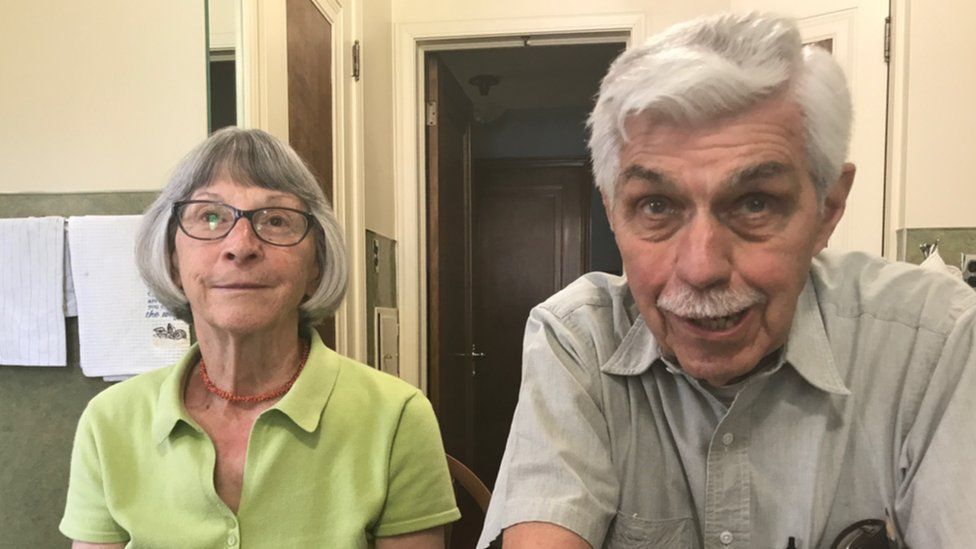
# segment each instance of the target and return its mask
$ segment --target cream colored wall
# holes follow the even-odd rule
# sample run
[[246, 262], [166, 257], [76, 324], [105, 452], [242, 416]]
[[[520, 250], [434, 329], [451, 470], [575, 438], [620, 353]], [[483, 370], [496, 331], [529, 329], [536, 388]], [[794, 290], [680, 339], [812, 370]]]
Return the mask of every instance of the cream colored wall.
[[393, 121], [392, 14], [391, 0], [369, 0], [363, 4], [363, 74], [362, 78], [364, 98], [364, 152], [365, 220], [366, 228], [390, 238], [396, 238], [395, 212], [395, 196], [393, 190]]
[[905, 45], [907, 61], [904, 113], [896, 113], [904, 118], [904, 149], [896, 152], [902, 155], [904, 178], [894, 183], [904, 186], [903, 218], [896, 228], [939, 227], [976, 227], [976, 175], [972, 164], [976, 146], [976, 31], [976, 4], [969, 0], [925, 0], [906, 3], [908, 39]]
[[59, 0], [52, 2], [2, 2], [0, 28], [0, 192], [74, 192], [152, 190], [162, 187], [170, 169], [192, 146], [206, 136], [206, 111], [204, 15], [203, 2], [151, 2], [144, 0], [102, 0], [96, 3]]
[[234, 49], [237, 41], [237, 0], [208, 0], [208, 11], [210, 43], [210, 49]]
[[728, 9], [729, 0], [677, 0], [661, 1], [639, 0], [606, 0], [598, 2], [591, 0], [460, 0], [393, 0], [393, 23], [482, 19], [498, 19], [518, 17], [562, 16], [629, 13], [645, 13], [648, 32], [652, 33], [673, 23], [707, 13]]

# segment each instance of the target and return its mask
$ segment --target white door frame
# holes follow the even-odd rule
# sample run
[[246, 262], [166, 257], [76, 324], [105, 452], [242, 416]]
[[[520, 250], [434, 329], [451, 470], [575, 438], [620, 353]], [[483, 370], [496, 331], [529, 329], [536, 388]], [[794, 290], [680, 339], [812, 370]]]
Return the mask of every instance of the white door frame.
[[908, 135], [907, 131], [908, 111], [909, 10], [908, 0], [891, 0], [890, 6], [891, 20], [891, 34], [889, 74], [888, 139], [886, 166], [888, 173], [886, 184], [886, 242], [884, 256], [892, 260], [904, 260], [907, 252], [907, 235], [902, 235], [899, 239], [899, 232], [905, 229], [907, 180], [907, 161]]
[[[362, 33], [362, 3], [354, 0], [310, 0], [331, 24], [332, 107], [334, 210], [344, 233], [349, 282], [346, 297], [336, 312], [336, 351], [365, 363], [366, 357], [365, 252], [364, 248], [365, 220], [363, 169], [363, 139], [362, 86], [351, 77], [352, 44]], [[240, 126], [263, 129], [288, 142], [287, 40], [285, 3], [278, 0], [241, 0], [240, 84], [241, 88]]]
[[426, 51], [523, 45], [523, 37], [531, 35], [535, 44], [571, 44], [601, 42], [619, 42], [623, 37], [629, 45], [643, 41], [646, 35], [644, 13], [623, 14], [410, 23], [395, 24], [394, 33], [394, 186], [396, 210], [397, 268], [397, 293], [400, 312], [400, 370], [402, 378], [426, 391], [428, 386], [427, 374], [426, 201], [425, 141], [424, 104], [424, 59]]

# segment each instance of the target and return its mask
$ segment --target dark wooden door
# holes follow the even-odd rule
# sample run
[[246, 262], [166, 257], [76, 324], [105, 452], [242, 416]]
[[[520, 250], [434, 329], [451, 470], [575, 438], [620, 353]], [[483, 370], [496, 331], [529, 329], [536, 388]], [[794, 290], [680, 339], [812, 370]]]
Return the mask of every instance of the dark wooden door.
[[470, 206], [471, 200], [470, 177], [470, 146], [472, 105], [455, 79], [436, 55], [430, 54], [427, 59], [427, 88], [426, 99], [428, 107], [427, 133], [428, 211], [428, 345], [430, 398], [438, 415], [447, 452], [466, 464], [472, 462], [474, 450], [469, 422], [471, 404], [471, 372], [470, 358], [463, 356], [470, 345]]
[[[332, 49], [332, 31], [331, 24], [311, 0], [286, 0], [289, 143], [306, 163], [331, 204], [333, 196], [333, 127], [332, 112], [333, 100], [331, 55]], [[335, 318], [329, 318], [316, 328], [328, 347], [335, 348]]]
[[[436, 411], [446, 451], [472, 469], [489, 487], [493, 487], [510, 427], [520, 385], [522, 336], [529, 311], [583, 273], [588, 263], [589, 204], [592, 186], [589, 168], [584, 159], [479, 160], [472, 168], [471, 151], [472, 106], [453, 76], [433, 53], [426, 60], [427, 141], [428, 373], [430, 397]], [[471, 525], [463, 520], [452, 530], [451, 547], [472, 547], [476, 542], [480, 524]], [[478, 516], [479, 512], [462, 494], [458, 497], [463, 517]]]
[[474, 219], [472, 249], [472, 323], [474, 344], [483, 355], [475, 363], [473, 420], [475, 455], [472, 468], [491, 488], [494, 484], [510, 428], [520, 386], [522, 339], [530, 310], [583, 274], [586, 270], [590, 196], [592, 186], [590, 172], [583, 159], [527, 159], [523, 160], [488, 160], [475, 162], [473, 182]]
[[[471, 135], [472, 105], [451, 73], [434, 53], [426, 58], [427, 160], [428, 352], [428, 374], [430, 398], [438, 417], [446, 452], [467, 465], [474, 459], [473, 422], [473, 386], [471, 357], [464, 354], [471, 344], [470, 290], [471, 184]], [[451, 527], [450, 549], [474, 547], [481, 529], [480, 512], [474, 500], [462, 491], [455, 491], [463, 519]]]

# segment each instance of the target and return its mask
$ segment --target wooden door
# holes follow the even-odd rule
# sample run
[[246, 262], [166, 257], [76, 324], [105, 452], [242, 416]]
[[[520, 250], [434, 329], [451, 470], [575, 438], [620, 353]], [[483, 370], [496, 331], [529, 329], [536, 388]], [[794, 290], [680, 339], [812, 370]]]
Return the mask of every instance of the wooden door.
[[428, 107], [427, 133], [428, 213], [428, 344], [430, 398], [439, 418], [446, 451], [466, 465], [472, 462], [474, 449], [471, 437], [471, 357], [465, 355], [471, 346], [470, 309], [470, 209], [471, 199], [470, 176], [470, 146], [472, 105], [451, 73], [435, 54], [427, 57], [427, 81], [426, 100]]
[[[429, 395], [437, 415], [446, 452], [467, 465], [474, 457], [473, 431], [472, 358], [466, 351], [471, 347], [470, 295], [471, 181], [471, 138], [472, 104], [444, 63], [433, 53], [426, 58], [427, 155], [428, 359]], [[481, 528], [479, 521], [462, 520], [451, 527], [450, 548], [475, 547]], [[479, 516], [481, 512], [474, 500], [461, 490], [456, 490], [458, 505], [464, 518]]]
[[[333, 197], [333, 124], [332, 29], [331, 24], [311, 0], [286, 0], [289, 143], [306, 163], [331, 204]], [[316, 328], [327, 346], [334, 348], [336, 339], [334, 318], [329, 318]]]
[[472, 317], [473, 339], [478, 352], [484, 355], [475, 361], [473, 421], [475, 458], [470, 467], [493, 488], [509, 432], [520, 386], [523, 333], [530, 310], [583, 274], [586, 269], [590, 197], [592, 186], [590, 171], [584, 159], [527, 159], [523, 160], [488, 160], [476, 162], [474, 172], [474, 215], [472, 253]]

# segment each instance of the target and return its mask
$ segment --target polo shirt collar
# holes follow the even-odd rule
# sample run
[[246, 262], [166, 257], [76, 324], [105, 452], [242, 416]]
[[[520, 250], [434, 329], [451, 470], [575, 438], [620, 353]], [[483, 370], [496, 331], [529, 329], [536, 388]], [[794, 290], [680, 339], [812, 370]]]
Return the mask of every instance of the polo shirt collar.
[[[851, 394], [839, 377], [820, 312], [812, 279], [809, 277], [799, 297], [788, 341], [785, 347], [784, 362], [790, 364], [810, 385], [829, 393], [847, 395]], [[643, 374], [658, 360], [663, 359], [659, 346], [639, 313], [614, 354], [599, 368], [605, 373], [630, 376]]]
[[[338, 376], [338, 355], [324, 344], [316, 330], [310, 331], [310, 349], [306, 364], [295, 383], [285, 396], [269, 409], [278, 410], [306, 432], [313, 432], [317, 429], [325, 407], [330, 398]], [[178, 422], [182, 421], [197, 431], [202, 430], [186, 411], [183, 402], [183, 387], [186, 373], [199, 359], [198, 345], [194, 344], [179, 363], [173, 369], [162, 383], [152, 423], [152, 439], [158, 444], [170, 435]]]
[[153, 440], [158, 444], [170, 435], [178, 422], [182, 421], [198, 431], [202, 430], [186, 411], [183, 402], [184, 382], [187, 371], [199, 360], [199, 350], [198, 345], [194, 343], [178, 364], [173, 367], [161, 385], [152, 422], [152, 432]]
[[310, 328], [311, 344], [305, 367], [292, 387], [271, 409], [278, 410], [307, 432], [315, 432], [335, 386], [339, 370], [339, 356], [332, 350], [325, 346], [316, 330]]

